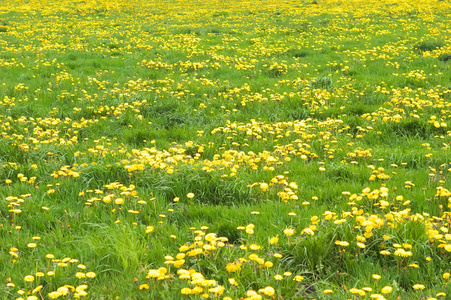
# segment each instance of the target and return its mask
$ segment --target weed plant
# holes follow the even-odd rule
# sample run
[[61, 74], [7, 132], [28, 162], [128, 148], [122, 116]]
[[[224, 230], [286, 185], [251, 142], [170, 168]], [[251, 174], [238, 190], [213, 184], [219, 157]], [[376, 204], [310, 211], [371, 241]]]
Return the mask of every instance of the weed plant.
[[446, 299], [450, 298], [451, 220], [451, 196], [449, 178], [451, 171], [451, 66], [450, 1], [362, 0], [235, 1], [203, 0], [144, 1], [130, 0], [3, 0], [0, 15], [0, 299], [275, 299]]

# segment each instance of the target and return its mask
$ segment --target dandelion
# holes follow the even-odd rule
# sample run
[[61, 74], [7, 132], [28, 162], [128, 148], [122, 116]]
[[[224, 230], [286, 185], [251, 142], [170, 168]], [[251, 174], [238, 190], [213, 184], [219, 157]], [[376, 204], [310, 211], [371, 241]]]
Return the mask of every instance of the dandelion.
[[233, 278], [229, 278], [228, 281], [232, 286], [238, 286], [238, 282]]
[[258, 245], [254, 244], [251, 244], [249, 247], [251, 250], [256, 251], [261, 249], [262, 247]]
[[296, 230], [291, 228], [287, 228], [283, 230], [284, 234], [289, 237], [295, 234]]
[[64, 286], [60, 287], [57, 289], [57, 293], [58, 292], [62, 295], [64, 296], [68, 294], [69, 290], [68, 287]]
[[275, 291], [273, 287], [269, 286], [266, 287], [257, 291], [260, 293], [262, 293], [267, 296], [273, 296], [275, 293]]
[[335, 240], [335, 244], [343, 247], [348, 247], [349, 245], [350, 244], [346, 241], [341, 241], [337, 240], [336, 242]]
[[274, 265], [273, 264], [271, 261], [266, 261], [264, 264], [265, 267], [270, 268]]
[[227, 272], [232, 273], [233, 273], [241, 269], [241, 263], [237, 262], [232, 262], [234, 263], [230, 263], [226, 265], [226, 268]]
[[425, 286], [421, 284], [416, 284], [412, 287], [416, 290], [421, 290], [425, 289]]
[[55, 299], [61, 296], [63, 296], [60, 292], [56, 291], [52, 292], [47, 295], [52, 299]]
[[274, 236], [276, 237], [271, 237], [269, 241], [270, 244], [272, 245], [277, 244], [279, 240], [278, 236]]

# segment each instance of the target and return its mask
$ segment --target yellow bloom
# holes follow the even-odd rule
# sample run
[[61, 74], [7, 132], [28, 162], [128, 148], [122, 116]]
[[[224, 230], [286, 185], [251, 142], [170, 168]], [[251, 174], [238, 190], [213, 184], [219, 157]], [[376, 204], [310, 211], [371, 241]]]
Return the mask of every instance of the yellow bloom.
[[61, 296], [62, 296], [62, 294], [56, 291], [49, 293], [48, 295], [51, 299], [55, 299]]
[[149, 289], [149, 285], [147, 284], [142, 284], [139, 286], [139, 290], [148, 289]]
[[340, 246], [345, 247], [349, 246], [349, 243], [346, 241], [341, 241], [337, 240], [336, 242], [335, 240], [335, 244]]
[[187, 196], [187, 198], [191, 199], [194, 198], [195, 194], [194, 196], [194, 193], [188, 193]]
[[275, 291], [273, 287], [269, 286], [266, 287], [257, 291], [260, 293], [262, 293], [267, 296], [273, 296], [275, 293]]
[[231, 285], [236, 286], [238, 286], [238, 282], [233, 278], [229, 278], [228, 281]]
[[236, 271], [241, 269], [241, 263], [237, 262], [232, 262], [234, 263], [230, 263], [226, 265], [226, 268], [227, 272], [231, 273], [236, 272]]
[[391, 293], [393, 289], [391, 289], [393, 288], [389, 286], [385, 286], [381, 289], [381, 293], [386, 294], [387, 294]]
[[270, 261], [266, 261], [264, 264], [264, 266], [269, 268], [273, 266], [273, 263]]
[[365, 294], [365, 292], [363, 290], [355, 288], [352, 288], [348, 291], [351, 292], [353, 294], [358, 294], [362, 296], [366, 295]]
[[420, 290], [425, 289], [425, 286], [421, 284], [416, 284], [412, 287], [417, 290], [419, 289]]
[[261, 249], [262, 247], [260, 245], [252, 244], [248, 247], [252, 250], [255, 251], [256, 251]]
[[86, 285], [81, 285], [79, 286], [78, 286], [74, 289], [78, 292], [79, 292], [83, 291], [89, 287]]
[[57, 293], [58, 292], [62, 295], [64, 296], [68, 294], [69, 290], [66, 286], [61, 286], [63, 287], [60, 287], [57, 289]]
[[40, 291], [43, 287], [43, 285], [40, 285], [38, 286], [34, 289], [32, 290], [32, 294], [34, 294]]
[[211, 294], [212, 293], [216, 295], [222, 295], [224, 291], [224, 286], [219, 285], [213, 288], [211, 288], [208, 290]]
[[294, 233], [295, 235], [296, 230], [291, 228], [285, 228], [287, 229], [283, 229], [285, 230], [283, 231], [286, 236], [288, 236], [288, 237], [293, 235]]
[[293, 280], [294, 280], [298, 282], [302, 282], [304, 279], [304, 277], [300, 275], [296, 275]]
[[24, 280], [27, 282], [33, 282], [34, 280], [34, 276], [30, 275], [28, 275], [24, 277]]

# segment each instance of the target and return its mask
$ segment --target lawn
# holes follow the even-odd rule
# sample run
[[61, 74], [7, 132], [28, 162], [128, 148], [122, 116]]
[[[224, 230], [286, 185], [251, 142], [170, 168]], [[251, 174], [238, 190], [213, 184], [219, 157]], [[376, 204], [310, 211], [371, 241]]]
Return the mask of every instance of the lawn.
[[83, 0], [4, 0], [0, 8], [0, 299], [249, 299], [448, 299], [451, 294], [451, 24], [451, 2], [447, 0], [226, 0]]

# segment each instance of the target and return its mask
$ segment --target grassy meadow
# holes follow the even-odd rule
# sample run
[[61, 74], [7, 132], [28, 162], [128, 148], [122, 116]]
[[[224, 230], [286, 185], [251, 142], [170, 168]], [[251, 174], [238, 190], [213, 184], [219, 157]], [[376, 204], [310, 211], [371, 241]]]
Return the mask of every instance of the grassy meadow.
[[0, 6], [0, 299], [244, 299], [451, 299], [451, 104], [451, 2], [447, 0], [224, 0], [4, 0]]

